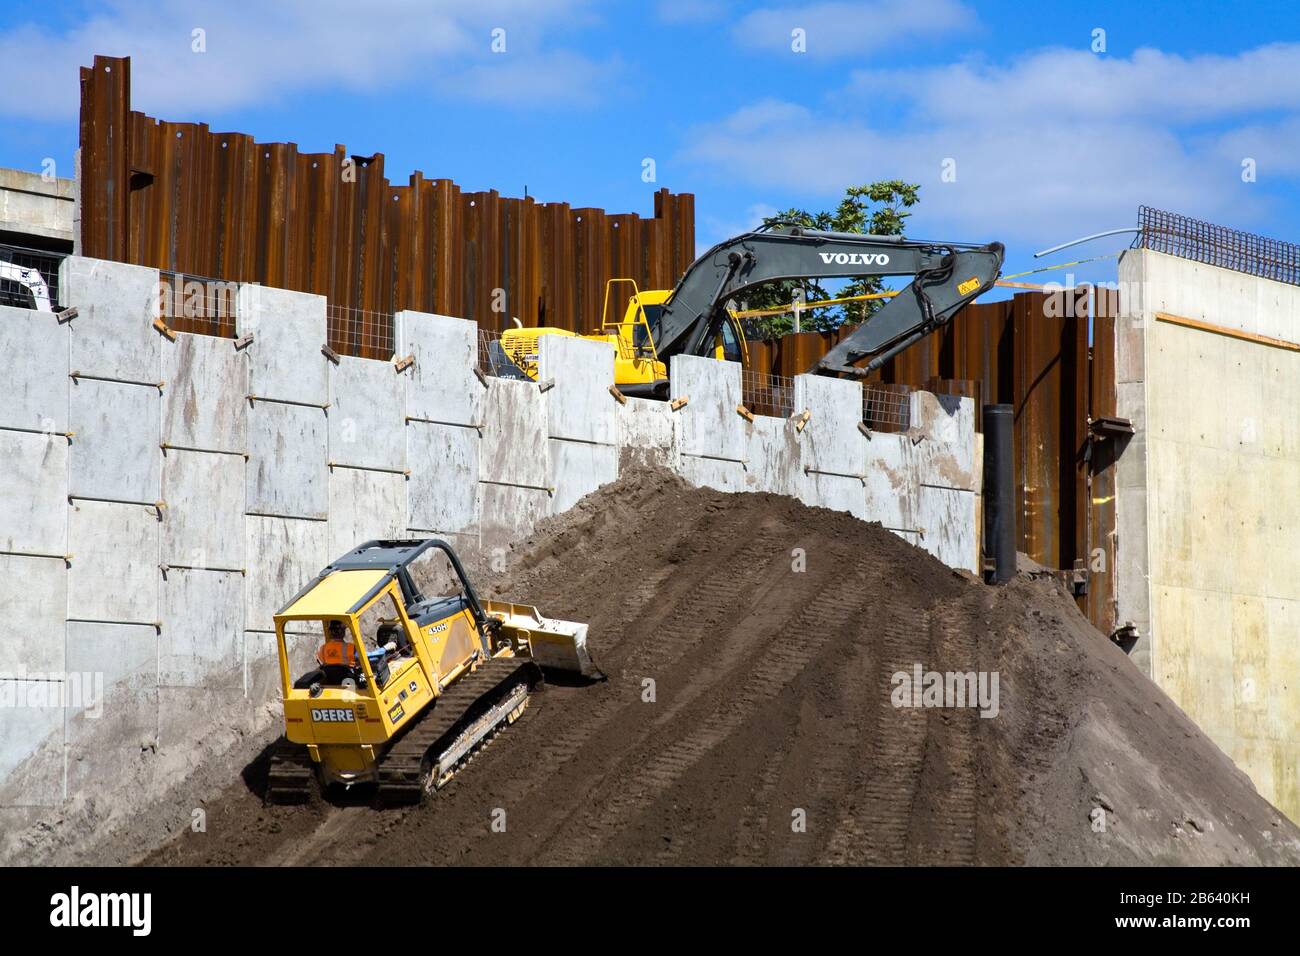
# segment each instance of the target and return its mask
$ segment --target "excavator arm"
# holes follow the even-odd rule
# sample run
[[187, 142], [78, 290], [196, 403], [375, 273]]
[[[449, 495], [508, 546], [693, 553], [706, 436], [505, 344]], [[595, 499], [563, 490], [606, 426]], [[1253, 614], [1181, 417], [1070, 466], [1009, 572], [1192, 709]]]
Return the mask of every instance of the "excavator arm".
[[[693, 262], [662, 307], [653, 337], [660, 359], [676, 354], [708, 355], [725, 313], [726, 302], [762, 284], [784, 280], [912, 275], [913, 282], [828, 353], [809, 371], [859, 378], [948, 321], [959, 308], [993, 286], [1000, 272], [1005, 248], [1000, 242], [983, 245], [918, 241], [899, 236], [880, 236], [810, 230], [796, 225], [781, 225], [744, 234], [719, 244]], [[859, 368], [856, 363], [870, 356], [868, 364]]]

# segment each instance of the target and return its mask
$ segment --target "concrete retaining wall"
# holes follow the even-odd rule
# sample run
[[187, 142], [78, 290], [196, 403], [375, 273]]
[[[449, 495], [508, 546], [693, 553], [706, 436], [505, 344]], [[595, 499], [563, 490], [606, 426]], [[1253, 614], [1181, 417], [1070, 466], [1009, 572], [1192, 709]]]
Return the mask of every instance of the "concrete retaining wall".
[[1300, 288], [1154, 252], [1135, 249], [1120, 260], [1122, 312], [1115, 336], [1119, 415], [1132, 419], [1137, 432], [1118, 460], [1116, 513], [1119, 542], [1118, 619], [1137, 628], [1132, 657], [1248, 774], [1262, 794], [1293, 819], [1300, 819], [1300, 568], [1300, 351], [1179, 323], [1179, 319], [1300, 343]]
[[633, 462], [661, 463], [701, 486], [782, 494], [879, 522], [956, 566], [976, 570], [974, 506], [979, 471], [970, 401], [918, 394], [910, 434], [861, 432], [861, 391], [856, 384], [806, 376], [796, 379], [797, 415], [791, 420], [742, 417], [739, 366], [698, 358], [673, 358], [673, 396], [681, 406], [614, 395], [610, 347], [561, 336], [542, 338], [538, 384], [477, 376], [477, 327], [464, 319], [402, 312], [396, 353], [414, 364], [326, 357], [326, 303], [321, 297], [250, 286], [240, 289], [238, 341], [178, 334], [173, 341], [154, 330], [157, 273], [133, 266], [72, 258], [63, 269], [64, 304], [79, 308], [70, 324], [30, 311], [0, 308], [0, 332], [12, 397], [0, 414], [0, 611], [13, 625], [0, 634], [0, 754], [0, 809], [55, 806], [97, 784], [111, 786], [130, 755], [138, 773], [141, 754], [195, 746], [218, 720], [275, 719], [262, 705], [277, 697], [272, 613], [324, 564], [366, 538], [437, 534], [454, 543], [472, 573], [502, 565], [511, 548], [543, 518], [563, 511]]

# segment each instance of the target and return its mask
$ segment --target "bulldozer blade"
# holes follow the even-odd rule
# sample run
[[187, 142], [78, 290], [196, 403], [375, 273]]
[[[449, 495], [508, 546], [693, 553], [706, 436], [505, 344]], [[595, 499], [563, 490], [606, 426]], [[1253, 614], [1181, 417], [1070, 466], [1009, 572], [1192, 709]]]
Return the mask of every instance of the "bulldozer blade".
[[547, 618], [532, 606], [489, 601], [484, 603], [488, 614], [502, 621], [502, 631], [519, 644], [526, 646], [531, 657], [545, 669], [574, 673], [593, 680], [603, 680], [605, 676], [593, 662], [587, 644], [588, 624]]

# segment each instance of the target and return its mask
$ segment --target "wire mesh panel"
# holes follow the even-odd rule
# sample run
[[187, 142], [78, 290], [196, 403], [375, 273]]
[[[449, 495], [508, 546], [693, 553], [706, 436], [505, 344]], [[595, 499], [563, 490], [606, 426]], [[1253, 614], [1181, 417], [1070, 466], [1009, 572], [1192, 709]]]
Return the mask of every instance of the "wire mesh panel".
[[793, 379], [752, 369], [744, 369], [742, 373], [742, 389], [743, 403], [753, 414], [774, 417], [788, 417], [794, 414], [793, 401]]
[[390, 313], [365, 310], [331, 303], [327, 307], [327, 336], [330, 347], [341, 355], [386, 360], [394, 354], [394, 315]]
[[904, 431], [911, 427], [911, 388], [905, 385], [877, 384], [863, 384], [863, 421], [871, 430], [883, 432], [893, 432]]
[[195, 276], [160, 269], [159, 278], [159, 317], [172, 329], [188, 333], [232, 338], [235, 336], [239, 282]]
[[526, 376], [506, 352], [502, 343], [501, 332], [481, 328], [478, 333], [478, 368], [483, 375], [514, 379], [519, 379]]
[[0, 244], [0, 305], [46, 311], [57, 311], [59, 266], [64, 256], [60, 254], [8, 244]]
[[1256, 235], [1194, 219], [1178, 214], [1143, 206], [1139, 210], [1139, 224], [1142, 230], [1135, 241], [1137, 246], [1257, 276], [1300, 285], [1300, 245]]

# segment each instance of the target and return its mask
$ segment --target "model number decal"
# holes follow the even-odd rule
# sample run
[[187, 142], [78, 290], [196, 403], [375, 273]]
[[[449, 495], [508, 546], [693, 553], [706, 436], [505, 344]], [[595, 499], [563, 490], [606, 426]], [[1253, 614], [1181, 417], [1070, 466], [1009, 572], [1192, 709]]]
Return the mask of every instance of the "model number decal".
[[353, 722], [355, 718], [353, 709], [337, 708], [312, 708], [311, 713], [312, 722]]
[[429, 634], [436, 634], [447, 630], [448, 626], [448, 622], [444, 621], [429, 628]]

